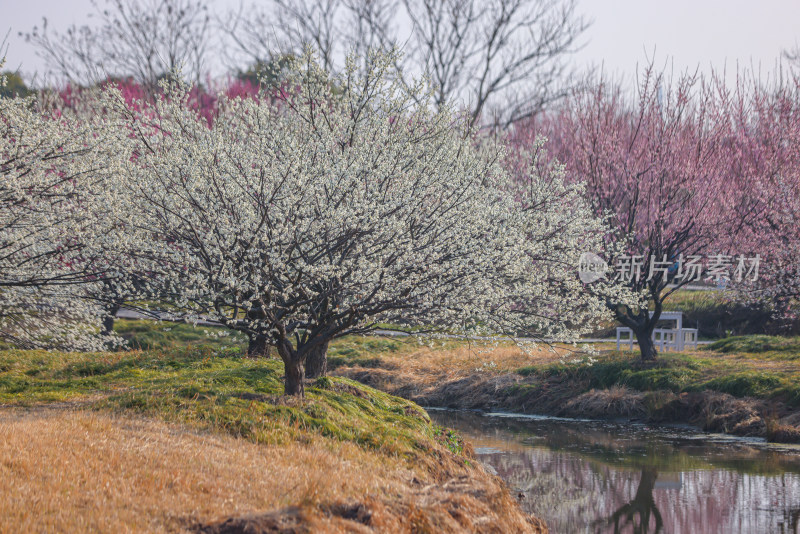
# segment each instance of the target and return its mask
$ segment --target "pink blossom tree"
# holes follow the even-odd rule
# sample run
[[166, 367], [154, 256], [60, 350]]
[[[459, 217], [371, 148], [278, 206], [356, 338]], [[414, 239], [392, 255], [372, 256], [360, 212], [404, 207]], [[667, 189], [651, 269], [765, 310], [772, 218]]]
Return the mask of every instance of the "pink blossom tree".
[[766, 85], [748, 72], [740, 75], [735, 88], [728, 90], [719, 82], [715, 107], [717, 116], [724, 119], [729, 147], [729, 194], [739, 225], [729, 233], [729, 248], [737, 247], [761, 258], [759, 276], [754, 280], [745, 280], [738, 286], [749, 300], [767, 301], [781, 314], [789, 313], [792, 301], [800, 297], [800, 79], [795, 74]]
[[[620, 85], [602, 77], [593, 80], [572, 94], [559, 111], [518, 126], [511, 134], [512, 142], [519, 147], [529, 146], [538, 135], [550, 138], [550, 147], [557, 159], [565, 164], [567, 179], [585, 184], [586, 194], [598, 215], [607, 215], [614, 230], [614, 239], [623, 244], [622, 253], [608, 259], [615, 266], [619, 280], [642, 297], [642, 305], [633, 307], [608, 298], [606, 302], [618, 321], [633, 330], [638, 342], [643, 360], [655, 360], [657, 352], [651, 337], [667, 297], [697, 277], [685, 268], [700, 255], [714, 252], [726, 220], [732, 213], [726, 195], [726, 147], [710, 105], [713, 95], [708, 86], [695, 76], [683, 75], [674, 81], [650, 65], [641, 76], [634, 99]], [[649, 314], [647, 301], [652, 302], [653, 314]]]

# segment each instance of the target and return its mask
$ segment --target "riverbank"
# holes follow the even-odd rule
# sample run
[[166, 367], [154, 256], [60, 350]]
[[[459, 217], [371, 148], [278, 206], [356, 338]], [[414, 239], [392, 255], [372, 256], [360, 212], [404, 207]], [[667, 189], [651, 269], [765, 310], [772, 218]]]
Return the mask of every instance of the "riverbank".
[[800, 442], [800, 344], [794, 339], [752, 336], [741, 338], [728, 338], [700, 351], [662, 354], [654, 363], [639, 362], [635, 353], [619, 352], [601, 344], [599, 354], [591, 356], [566, 347], [543, 348], [527, 355], [515, 346], [483, 347], [452, 342], [432, 348], [420, 346], [411, 341], [350, 339], [341, 341], [330, 350], [330, 366], [333, 374], [346, 377], [427, 406], [590, 418], [691, 424], [708, 431], [763, 437], [776, 442]]
[[661, 529], [650, 523], [646, 532], [707, 534], [734, 533], [796, 532], [800, 523], [796, 499], [800, 492], [800, 448], [796, 445], [767, 444], [759, 440], [699, 432], [685, 426], [638, 424], [520, 415], [490, 415], [479, 412], [441, 409], [428, 412], [440, 424], [456, 429], [473, 444], [480, 460], [494, 467], [520, 498], [523, 509], [544, 518], [553, 532], [581, 532], [604, 533], [643, 531], [647, 516], [660, 519]]
[[457, 435], [435, 425], [420, 406], [344, 378], [332, 377], [308, 383], [304, 400], [282, 397], [281, 366], [277, 360], [245, 360], [234, 351], [192, 348], [184, 350], [87, 354], [70, 354], [35, 351], [0, 351], [0, 477], [4, 488], [0, 495], [0, 531], [147, 531], [188, 532], [547, 532], [542, 522], [522, 512], [502, 481], [477, 463], [470, 447]]

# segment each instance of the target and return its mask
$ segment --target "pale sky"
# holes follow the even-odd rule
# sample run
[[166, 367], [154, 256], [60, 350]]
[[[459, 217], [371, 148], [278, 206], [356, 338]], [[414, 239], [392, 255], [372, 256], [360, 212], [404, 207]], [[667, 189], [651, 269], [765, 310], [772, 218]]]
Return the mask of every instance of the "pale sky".
[[[800, 43], [800, 0], [579, 0], [579, 10], [595, 21], [585, 35], [586, 47], [573, 58], [576, 66], [603, 64], [605, 71], [633, 78], [637, 64], [642, 64], [655, 49], [656, 58], [660, 63], [670, 58], [677, 70], [726, 66], [729, 71], [735, 70], [737, 62], [741, 65], [761, 67], [762, 72], [772, 70], [782, 51]], [[20, 31], [28, 31], [46, 15], [52, 27], [62, 30], [73, 23], [84, 24], [91, 9], [90, 0], [0, 0], [0, 40], [8, 31], [6, 68], [20, 71], [27, 79], [44, 68], [34, 49], [16, 34]], [[209, 3], [214, 8], [240, 4], [238, 0], [214, 0]]]
[[671, 58], [677, 70], [694, 69], [698, 67], [702, 70], [726, 68], [729, 73], [735, 70], [736, 65], [760, 67], [762, 72], [773, 70], [783, 50], [794, 48], [800, 41], [800, 0], [580, 0], [580, 7], [585, 15], [594, 19], [594, 23], [587, 33], [588, 42], [577, 58], [580, 63], [602, 62], [606, 70], [633, 76], [638, 61], [640, 65], [655, 51], [657, 60], [662, 61]]

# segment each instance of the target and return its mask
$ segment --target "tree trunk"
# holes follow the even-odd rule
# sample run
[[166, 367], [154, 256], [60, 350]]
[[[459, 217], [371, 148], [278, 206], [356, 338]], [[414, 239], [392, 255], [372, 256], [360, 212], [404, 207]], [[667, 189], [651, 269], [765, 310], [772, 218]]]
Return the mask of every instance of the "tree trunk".
[[639, 345], [641, 358], [642, 361], [655, 361], [657, 357], [657, 352], [652, 337], [652, 328], [640, 327], [639, 328], [633, 329]]
[[247, 353], [247, 357], [270, 357], [270, 350], [271, 348], [268, 342], [268, 336], [261, 334], [252, 334], [248, 334], [249, 339]]
[[304, 369], [302, 363], [298, 361], [284, 361], [285, 373], [285, 395], [297, 395], [303, 398], [304, 394]]
[[103, 319], [102, 324], [102, 328], [101, 335], [109, 335], [113, 333], [113, 329], [115, 322], [116, 314], [120, 308], [120, 304], [113, 303], [108, 306], [106, 310], [107, 314]]
[[298, 356], [297, 352], [285, 336], [285, 330], [282, 336], [276, 336], [274, 339], [277, 352], [284, 364], [284, 370], [285, 374], [284, 383], [284, 391], [285, 395], [296, 395], [302, 397], [304, 396], [304, 358]]
[[306, 364], [305, 368], [307, 378], [318, 378], [326, 375], [327, 371], [327, 351], [329, 342], [325, 341], [312, 349], [308, 354], [306, 358]]

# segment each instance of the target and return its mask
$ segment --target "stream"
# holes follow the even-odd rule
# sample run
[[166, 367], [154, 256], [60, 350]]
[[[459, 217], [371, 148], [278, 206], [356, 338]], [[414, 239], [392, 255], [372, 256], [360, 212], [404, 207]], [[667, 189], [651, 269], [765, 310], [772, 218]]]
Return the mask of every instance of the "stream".
[[768, 444], [762, 439], [703, 433], [694, 428], [540, 417], [511, 414], [483, 414], [472, 412], [429, 409], [430, 416], [437, 423], [457, 430], [474, 446], [478, 459], [495, 470], [508, 484], [524, 509], [544, 519], [553, 533], [749, 533], [800, 533], [800, 446]]

